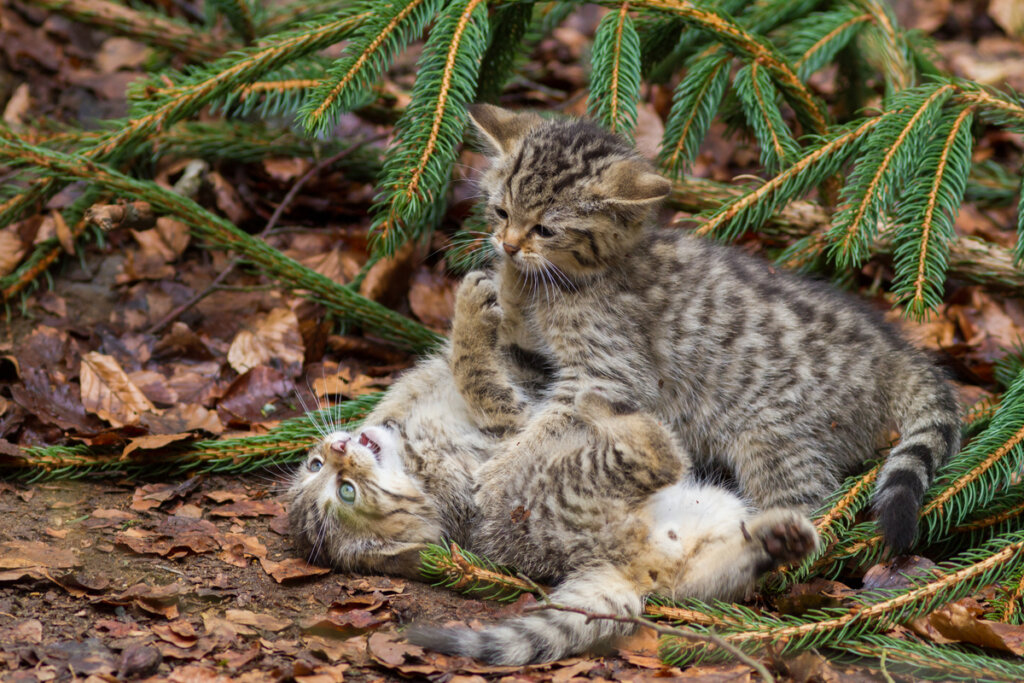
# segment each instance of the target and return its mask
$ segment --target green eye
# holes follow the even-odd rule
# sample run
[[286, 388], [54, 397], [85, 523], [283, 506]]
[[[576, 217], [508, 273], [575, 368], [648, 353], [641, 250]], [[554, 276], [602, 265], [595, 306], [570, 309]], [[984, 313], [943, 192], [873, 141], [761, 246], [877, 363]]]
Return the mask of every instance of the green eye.
[[338, 487], [338, 495], [341, 500], [347, 503], [353, 503], [356, 497], [356, 487], [351, 482], [345, 481]]

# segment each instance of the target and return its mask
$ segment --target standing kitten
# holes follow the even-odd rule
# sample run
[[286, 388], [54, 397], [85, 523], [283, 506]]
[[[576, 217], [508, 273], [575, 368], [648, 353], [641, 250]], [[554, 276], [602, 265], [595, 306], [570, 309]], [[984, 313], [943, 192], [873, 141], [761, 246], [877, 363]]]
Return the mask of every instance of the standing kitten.
[[872, 502], [886, 540], [895, 551], [906, 550], [914, 540], [921, 500], [937, 469], [959, 449], [959, 422], [955, 397], [939, 371], [864, 306], [822, 284], [775, 272], [770, 266], [730, 248], [650, 227], [655, 211], [670, 187], [630, 145], [595, 125], [577, 120], [545, 120], [534, 114], [516, 114], [488, 105], [477, 105], [469, 113], [489, 149], [492, 164], [482, 179], [495, 250], [501, 258], [502, 303], [529, 323], [535, 349], [553, 357], [559, 370], [546, 407], [527, 422], [518, 440], [530, 450], [570, 425], [577, 397], [591, 388], [669, 421], [685, 448], [699, 458], [713, 457], [733, 472], [742, 490], [761, 509], [783, 505], [806, 511], [819, 505], [845, 475], [872, 456], [894, 423], [903, 436], [882, 467]]

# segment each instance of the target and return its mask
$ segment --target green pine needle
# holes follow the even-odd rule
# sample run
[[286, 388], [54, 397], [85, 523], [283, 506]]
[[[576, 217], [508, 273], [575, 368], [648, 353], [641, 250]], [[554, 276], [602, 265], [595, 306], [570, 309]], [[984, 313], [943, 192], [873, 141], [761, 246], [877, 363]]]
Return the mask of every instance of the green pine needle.
[[894, 254], [896, 275], [892, 289], [898, 294], [908, 316], [922, 318], [941, 304], [950, 244], [955, 237], [953, 224], [963, 198], [971, 163], [972, 139], [971, 130], [972, 116], [970, 106], [946, 111], [937, 123], [934, 135], [916, 161], [918, 166], [917, 175], [908, 183], [904, 199], [899, 202], [895, 218]]
[[885, 119], [871, 135], [842, 192], [840, 209], [836, 214], [829, 235], [831, 241], [830, 256], [841, 268], [858, 267], [869, 255], [870, 247], [906, 179], [914, 176], [925, 148], [933, 133], [944, 104], [954, 94], [955, 86], [948, 82], [936, 81], [926, 85], [902, 91], [891, 99], [886, 109], [894, 114]]
[[369, 89], [377, 83], [398, 54], [411, 42], [420, 36], [428, 23], [436, 18], [442, 4], [441, 0], [395, 0], [385, 3], [364, 0], [351, 7], [347, 14], [367, 14], [341, 58], [328, 71], [319, 87], [313, 92], [301, 111], [302, 122], [307, 131], [323, 136], [328, 135], [341, 114], [367, 102]]
[[624, 2], [618, 12], [611, 12], [603, 18], [598, 27], [592, 49], [592, 69], [588, 107], [589, 115], [613, 132], [621, 134], [631, 139], [637, 120], [637, 105], [640, 97], [641, 67], [640, 39], [628, 10], [628, 2]]
[[741, 69], [736, 75], [734, 82], [734, 90], [739, 100], [747, 122], [753, 131], [761, 151], [760, 162], [769, 172], [775, 172], [789, 165], [799, 157], [800, 153], [799, 147], [783, 120], [778, 104], [778, 95], [765, 69], [755, 61]]
[[407, 240], [429, 236], [443, 211], [451, 171], [467, 118], [466, 108], [475, 95], [480, 61], [489, 43], [487, 8], [484, 0], [455, 0], [449, 4], [436, 22], [417, 65], [417, 75], [410, 104], [396, 125], [394, 138], [385, 158], [371, 234], [371, 244], [375, 253], [389, 255]]
[[725, 50], [713, 47], [690, 62], [686, 74], [675, 90], [673, 97], [673, 104], [666, 122], [659, 158], [662, 169], [671, 177], [680, 178], [696, 157], [703, 139], [720, 104], [728, 83], [730, 65], [732, 58]]

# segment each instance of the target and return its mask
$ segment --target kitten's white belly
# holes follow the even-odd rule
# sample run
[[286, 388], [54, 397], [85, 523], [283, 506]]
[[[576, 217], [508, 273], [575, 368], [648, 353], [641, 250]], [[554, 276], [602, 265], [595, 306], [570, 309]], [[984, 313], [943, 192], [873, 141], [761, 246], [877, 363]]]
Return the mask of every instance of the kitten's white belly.
[[739, 523], [749, 515], [749, 507], [735, 494], [720, 487], [698, 483], [685, 479], [656, 493], [646, 505], [645, 511], [651, 521], [650, 536], [653, 548], [670, 559], [680, 559], [692, 552], [696, 543], [702, 539], [742, 534]]

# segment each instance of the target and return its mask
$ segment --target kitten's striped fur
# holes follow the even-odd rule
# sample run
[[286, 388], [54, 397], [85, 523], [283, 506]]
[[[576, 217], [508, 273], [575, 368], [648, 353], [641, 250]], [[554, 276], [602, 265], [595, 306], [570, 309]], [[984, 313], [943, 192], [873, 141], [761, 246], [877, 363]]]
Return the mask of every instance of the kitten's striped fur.
[[889, 546], [904, 551], [914, 542], [921, 499], [939, 467], [958, 450], [960, 437], [957, 402], [941, 373], [861, 303], [824, 285], [781, 272], [734, 249], [651, 226], [656, 208], [671, 186], [625, 141], [588, 122], [519, 114], [480, 104], [470, 112], [493, 161], [482, 180], [502, 284], [501, 299], [506, 312], [526, 322], [520, 344], [552, 357], [559, 370], [547, 406], [527, 422], [519, 440], [531, 448], [570, 425], [577, 396], [596, 387], [618, 401], [649, 411], [671, 424], [682, 445], [697, 459], [714, 459], [733, 472], [742, 490], [761, 509], [783, 505], [806, 511], [818, 506], [846, 475], [875, 454], [890, 427], [898, 427], [903, 440], [887, 455], [872, 503]]
[[[578, 397], [574, 410], [579, 419], [542, 442], [521, 443], [517, 435], [510, 436], [496, 455], [481, 465], [476, 474], [479, 515], [472, 532], [472, 549], [497, 562], [513, 565], [532, 577], [560, 581], [550, 598], [556, 603], [600, 614], [638, 617], [647, 594], [710, 599], [736, 599], [749, 592], [760, 574], [782, 562], [798, 560], [817, 546], [817, 535], [811, 523], [796, 510], [772, 509], [756, 515], [734, 494], [722, 487], [694, 482], [688, 475], [689, 459], [670, 431], [647, 413], [625, 412], [600, 393], [588, 392]], [[525, 664], [555, 659], [592, 649], [632, 629], [621, 624], [564, 612], [547, 611], [503, 622], [483, 630], [416, 628], [408, 634], [412, 641], [431, 648], [502, 664]], [[475, 346], [455, 352], [455, 380], [479, 397], [476, 413], [481, 424], [505, 427], [530, 419], [516, 419], [517, 411], [537, 406], [519, 398], [507, 374], [480, 366], [467, 373], [474, 360], [489, 355], [504, 321], [496, 283], [481, 272], [468, 275], [458, 291], [456, 348], [475, 339]]]
[[[382, 571], [416, 577], [419, 549], [448, 537], [501, 563], [513, 563], [537, 577], [560, 582], [551, 597], [559, 602], [593, 611], [636, 617], [647, 593], [727, 599], [743, 595], [762, 572], [782, 561], [796, 560], [815, 546], [818, 538], [809, 522], [793, 510], [776, 510], [754, 515], [735, 494], [718, 486], [697, 484], [686, 478], [687, 458], [669, 431], [645, 414], [617, 414], [612, 403], [594, 393], [582, 396], [579, 413], [584, 419], [531, 453], [518, 450], [514, 433], [503, 443], [496, 435], [520, 423], [540, 402], [521, 388], [539, 382], [544, 373], [531, 372], [514, 362], [499, 331], [505, 321], [493, 280], [475, 273], [458, 290], [451, 350], [425, 360], [397, 381], [357, 434], [335, 431], [313, 450], [290, 488], [290, 520], [298, 546], [340, 569]], [[411, 633], [420, 643], [496, 662], [521, 665], [587, 651], [629, 628], [554, 611], [508, 621], [482, 633], [423, 629]], [[469, 402], [454, 387], [470, 387]]]

